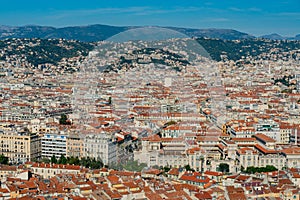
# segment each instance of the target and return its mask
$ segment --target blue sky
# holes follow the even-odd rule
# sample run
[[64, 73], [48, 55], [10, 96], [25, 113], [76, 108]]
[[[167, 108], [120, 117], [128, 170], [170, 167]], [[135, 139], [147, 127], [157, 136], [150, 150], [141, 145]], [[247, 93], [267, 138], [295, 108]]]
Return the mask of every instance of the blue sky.
[[45, 25], [58, 27], [79, 25], [100, 24], [115, 25], [119, 26], [128, 25], [145, 25], [172, 26], [196, 28], [229, 28], [252, 34], [257, 36], [272, 33], [278, 33], [285, 36], [293, 36], [300, 33], [300, 0], [251, 0], [183, 0], [90, 0], [53, 0], [49, 1], [45, 0], [2, 0], [0, 8], [0, 25]]

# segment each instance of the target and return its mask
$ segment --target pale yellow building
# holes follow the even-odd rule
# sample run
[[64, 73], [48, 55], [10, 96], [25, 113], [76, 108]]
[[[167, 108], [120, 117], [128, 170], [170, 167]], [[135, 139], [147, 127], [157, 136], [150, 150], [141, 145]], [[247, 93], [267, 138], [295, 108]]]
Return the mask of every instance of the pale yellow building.
[[79, 158], [83, 156], [83, 138], [78, 135], [71, 135], [67, 137], [66, 141], [67, 145], [66, 156], [69, 157], [74, 156], [72, 157], [77, 157]]
[[41, 156], [41, 144], [40, 139], [37, 135], [24, 132], [0, 132], [0, 153], [9, 158], [9, 161], [15, 163], [23, 163], [27, 161], [31, 161], [35, 159], [39, 159]]

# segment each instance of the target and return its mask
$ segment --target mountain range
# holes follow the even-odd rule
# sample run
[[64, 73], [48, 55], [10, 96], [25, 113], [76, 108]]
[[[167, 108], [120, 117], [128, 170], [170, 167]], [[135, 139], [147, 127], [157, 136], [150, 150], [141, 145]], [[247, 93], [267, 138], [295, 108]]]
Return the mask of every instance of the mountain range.
[[[0, 40], [11, 38], [41, 38], [45, 39], [52, 38], [62, 38], [70, 40], [77, 40], [87, 42], [92, 42], [104, 40], [114, 35], [127, 30], [139, 27], [127, 26], [114, 26], [95, 24], [97, 25], [77, 26], [57, 28], [48, 26], [26, 25], [28, 26], [0, 26]], [[244, 39], [251, 39], [256, 38], [249, 34], [241, 32], [231, 29], [197, 29], [187, 28], [169, 27], [165, 27], [185, 34], [190, 37], [201, 37], [221, 39], [229, 40]], [[276, 34], [261, 36], [260, 38], [273, 39], [295, 39], [300, 40], [300, 34], [293, 38], [286, 38]]]
[[261, 38], [273, 40], [300, 40], [300, 34], [299, 34], [294, 37], [285, 37], [275, 33], [272, 34], [266, 35], [265, 35], [258, 37]]

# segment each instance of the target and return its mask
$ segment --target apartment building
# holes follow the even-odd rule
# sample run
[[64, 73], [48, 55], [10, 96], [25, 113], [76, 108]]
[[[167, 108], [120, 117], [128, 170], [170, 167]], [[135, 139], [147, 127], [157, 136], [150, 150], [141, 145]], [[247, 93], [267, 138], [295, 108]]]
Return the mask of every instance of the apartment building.
[[105, 133], [102, 133], [98, 134], [90, 134], [85, 136], [84, 139], [84, 157], [87, 157], [94, 158], [97, 160], [101, 159], [105, 165], [106, 164], [113, 163], [117, 161], [117, 145], [116, 143], [111, 136], [111, 135]]
[[291, 148], [287, 148], [282, 150], [282, 154], [286, 157], [286, 167], [291, 168], [298, 168], [300, 165], [300, 147], [289, 147]]
[[39, 159], [41, 156], [41, 144], [40, 139], [37, 135], [28, 133], [26, 132], [13, 132], [15, 131], [10, 132], [4, 131], [6, 132], [0, 131], [0, 153], [9, 158], [9, 161], [15, 163], [22, 163], [36, 159]]
[[261, 122], [255, 126], [255, 130], [256, 134], [263, 134], [273, 139], [278, 143], [281, 143], [281, 137], [279, 124], [273, 121], [269, 120], [267, 121], [265, 121]]
[[77, 174], [79, 173], [81, 168], [80, 166], [56, 164], [37, 163], [35, 163], [30, 167], [35, 174], [39, 174], [40, 175], [44, 178], [50, 178], [58, 175], [59, 174], [66, 173], [73, 174]]
[[77, 157], [79, 158], [83, 156], [84, 152], [84, 141], [83, 136], [77, 135], [79, 134], [75, 134], [73, 135], [69, 135], [66, 140], [66, 153], [67, 157]]
[[286, 164], [286, 160], [287, 160], [285, 156], [277, 150], [271, 149], [266, 148], [260, 145], [261, 144], [256, 144], [253, 148], [257, 151], [259, 155], [258, 159], [259, 161], [257, 166], [261, 167], [265, 167], [268, 165], [272, 165], [279, 169], [283, 169], [284, 168]]
[[288, 144], [290, 140], [290, 137], [292, 133], [294, 130], [294, 128], [295, 126], [283, 124], [284, 123], [280, 124], [280, 130], [279, 135], [280, 133], [280, 139], [279, 143], [282, 144]]
[[258, 166], [258, 156], [259, 156], [258, 152], [251, 148], [245, 147], [243, 148], [241, 148], [236, 152], [237, 158], [241, 166], [242, 166], [246, 169], [247, 167], [254, 166]]
[[42, 157], [51, 158], [53, 155], [59, 158], [63, 155], [64, 156], [66, 156], [67, 147], [66, 149], [67, 143], [67, 137], [66, 135], [52, 134], [44, 134], [41, 138], [41, 145], [42, 153]]

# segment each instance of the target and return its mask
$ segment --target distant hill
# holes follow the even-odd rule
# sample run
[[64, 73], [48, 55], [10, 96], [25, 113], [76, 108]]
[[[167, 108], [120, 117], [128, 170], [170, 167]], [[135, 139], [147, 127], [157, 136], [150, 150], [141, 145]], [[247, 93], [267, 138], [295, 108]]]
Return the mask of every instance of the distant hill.
[[300, 34], [299, 34], [294, 37], [285, 37], [275, 33], [272, 34], [266, 35], [265, 35], [258, 37], [260, 38], [274, 40], [300, 40]]
[[268, 39], [275, 40], [282, 40], [286, 38], [278, 34], [274, 33], [272, 34], [260, 36], [260, 38]]
[[[86, 42], [90, 42], [104, 40], [116, 34], [129, 29], [134, 28], [128, 26], [124, 27], [103, 25], [98, 25], [78, 26], [58, 28], [46, 26], [40, 26], [30, 25], [28, 26], [22, 26], [18, 27], [12, 26], [0, 26], [0, 39], [15, 38], [40, 38], [44, 39], [53, 38], [62, 38], [70, 40], [78, 40]], [[190, 37], [203, 37], [212, 38], [233, 40], [238, 39], [247, 39], [254, 38], [254, 36], [234, 30], [230, 29], [198, 29], [184, 28], [170, 27], [166, 27], [188, 35]]]
[[[243, 40], [239, 41], [232, 40], [210, 39], [202, 38], [198, 38], [197, 40], [209, 54], [212, 59], [219, 61], [223, 59], [223, 58], [236, 61], [242, 58], [253, 57], [257, 59], [262, 59], [266, 60], [273, 56], [271, 54], [279, 54], [283, 52], [287, 52], [296, 50], [300, 50], [300, 40], [294, 41], [295, 40], [286, 41], [284, 40], [279, 42], [272, 40], [259, 39], [259, 38]], [[293, 55], [288, 55], [296, 60], [296, 53], [293, 53]], [[277, 49], [278, 50], [275, 52], [271, 50]]]
[[[9, 57], [9, 59], [15, 59], [16, 57], [21, 60], [26, 60], [30, 63], [36, 67], [40, 64], [44, 64], [48, 63], [56, 65], [62, 60], [71, 58], [76, 57], [86, 57], [90, 51], [94, 48], [93, 44], [77, 41], [73, 41], [62, 39], [64, 40], [58, 39], [8, 39], [0, 42], [0, 49], [2, 50], [0, 53], [0, 61], [7, 61]], [[68, 68], [68, 66], [66, 65], [63, 67]]]
[[57, 28], [45, 26], [39, 26], [31, 25], [29, 26], [12, 27], [10, 26], [0, 26], [0, 39], [15, 38], [39, 38], [43, 39], [56, 38], [62, 38], [70, 40], [78, 40], [87, 42], [104, 40], [105, 39], [120, 32], [124, 31], [128, 29], [127, 27], [120, 27], [104, 25], [99, 25], [79, 26], [69, 27]]
[[[35, 67], [41, 64], [50, 63], [56, 65], [64, 59], [67, 59], [75, 57], [85, 57], [95, 47], [95, 43], [68, 40], [64, 39], [9, 39], [5, 40], [0, 40], [0, 61], [6, 61], [11, 62], [11, 60], [25, 60], [30, 63]], [[256, 60], [263, 60], [274, 59], [274, 55], [276, 54], [276, 59], [281, 59], [285, 60], [288, 58], [299, 60], [298, 54], [300, 47], [300, 40], [282, 41], [275, 41], [256, 38], [237, 41], [238, 40], [207, 39], [209, 38], [197, 38], [197, 42], [204, 48], [212, 59], [217, 61], [228, 60], [237, 61], [241, 64], [248, 62], [250, 57]], [[157, 59], [150, 62], [166, 64], [174, 62], [181, 62], [183, 66], [186, 64], [184, 60], [179, 57], [168, 52], [160, 52], [162, 50], [144, 49], [142, 53], [147, 54], [159, 54], [168, 59], [164, 60]], [[113, 66], [112, 69], [127, 63], [147, 62], [149, 61], [130, 60], [120, 57], [120, 62]], [[67, 65], [63, 64], [65, 72], [74, 70], [72, 67], [73, 64]]]
[[241, 39], [250, 39], [255, 38], [255, 37], [246, 33], [245, 33], [230, 29], [197, 29], [183, 28], [171, 27], [167, 27], [169, 28], [185, 34], [191, 37], [202, 37], [218, 39], [232, 40]]

